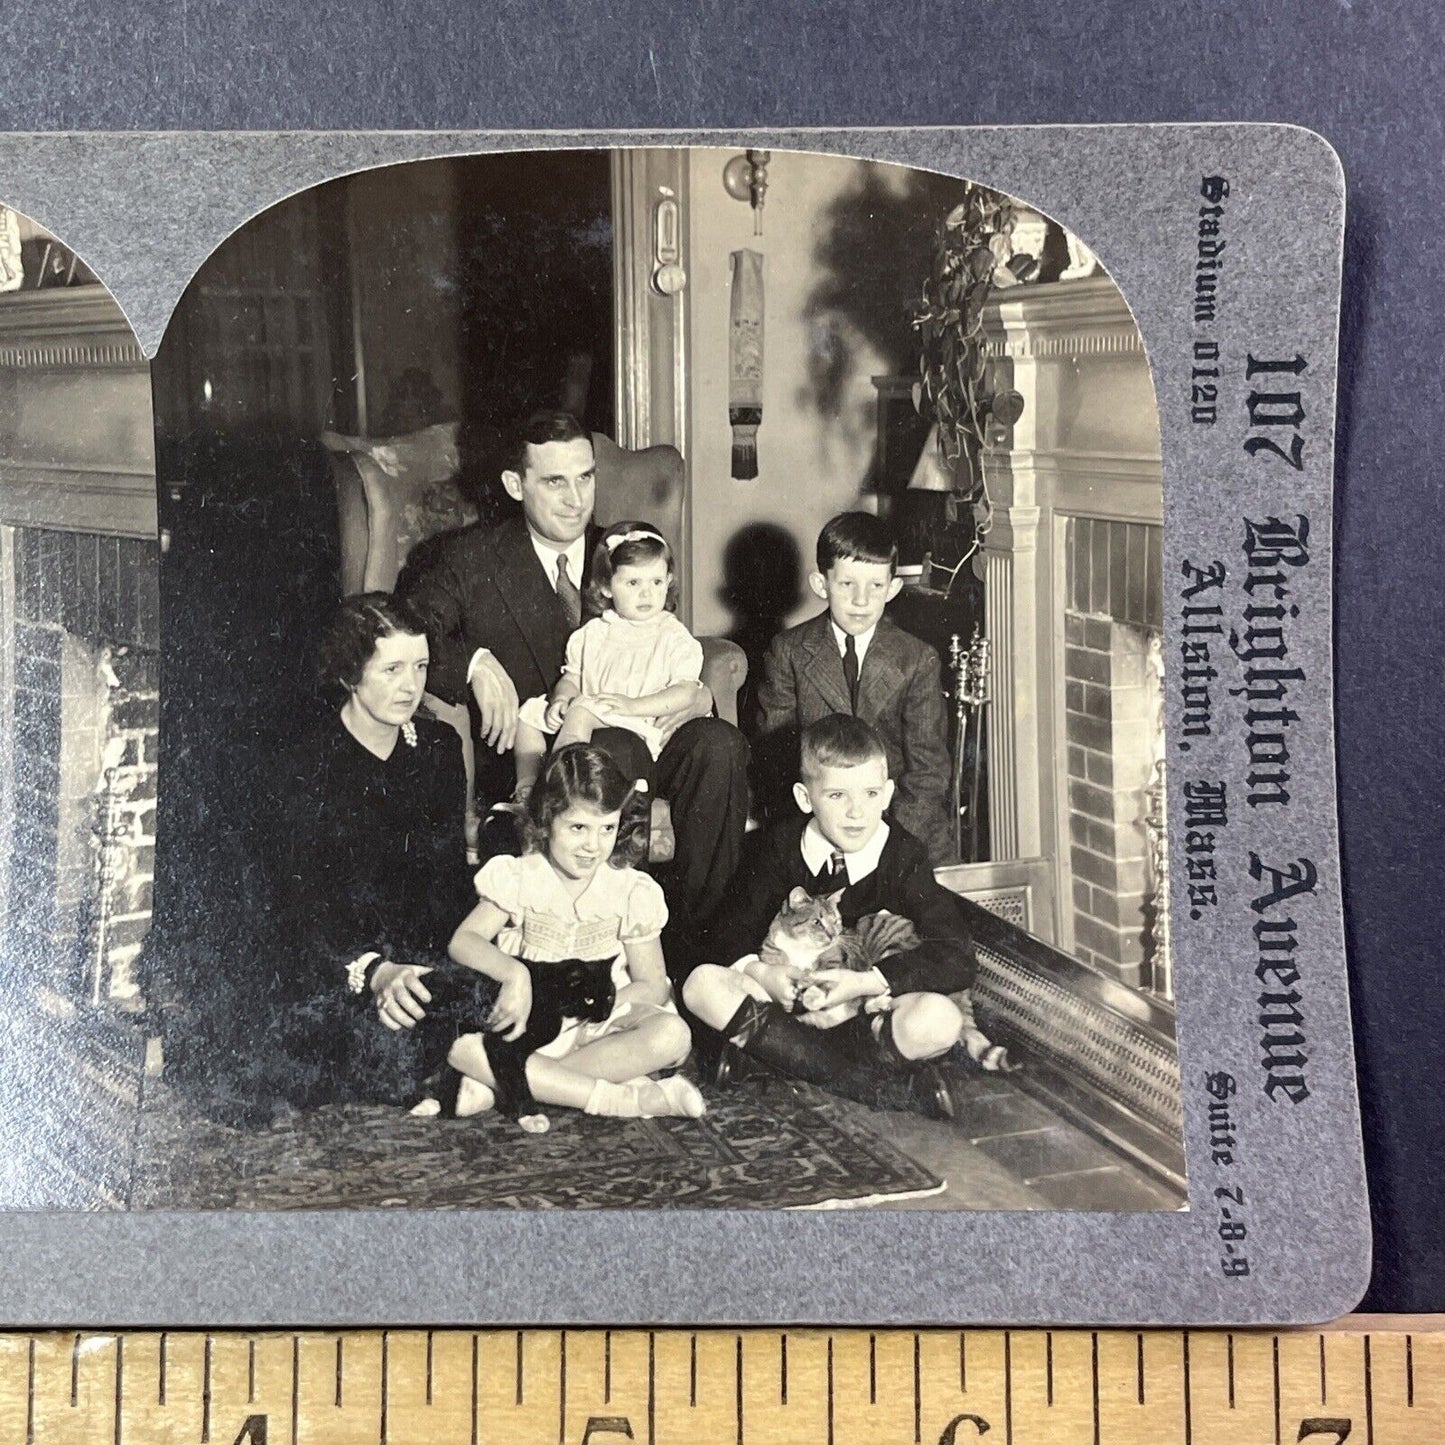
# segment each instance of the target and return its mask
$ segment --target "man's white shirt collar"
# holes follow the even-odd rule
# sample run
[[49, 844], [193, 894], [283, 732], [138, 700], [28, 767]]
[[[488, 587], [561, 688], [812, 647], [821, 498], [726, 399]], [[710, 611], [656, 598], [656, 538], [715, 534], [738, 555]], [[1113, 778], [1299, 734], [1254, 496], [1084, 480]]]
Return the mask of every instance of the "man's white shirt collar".
[[580, 589], [584, 571], [587, 541], [585, 532], [565, 548], [559, 549], [541, 540], [528, 528], [529, 539], [551, 587], [555, 590], [557, 583], [557, 558], [564, 555], [567, 559], [569, 579]]
[[[876, 632], [877, 623], [862, 633], [853, 637], [860, 670], [867, 650]], [[847, 635], [829, 616], [829, 623], [839, 655], [842, 656], [846, 648]]]
[[[876, 871], [890, 834], [889, 825], [884, 821], [866, 845], [855, 852], [843, 854], [849, 885], [855, 884]], [[804, 831], [801, 842], [802, 856], [811, 873], [818, 874], [830, 861], [835, 848], [822, 834], [815, 819], [811, 819]]]

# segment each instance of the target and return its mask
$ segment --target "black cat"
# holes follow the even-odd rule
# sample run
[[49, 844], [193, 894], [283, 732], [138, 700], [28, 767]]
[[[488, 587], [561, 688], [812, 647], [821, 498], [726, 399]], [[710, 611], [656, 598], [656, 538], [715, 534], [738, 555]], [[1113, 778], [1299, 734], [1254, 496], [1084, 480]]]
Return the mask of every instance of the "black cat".
[[[494, 1031], [483, 1034], [483, 1043], [494, 1078], [497, 1107], [507, 1116], [520, 1121], [531, 1132], [546, 1128], [545, 1119], [526, 1080], [526, 1060], [541, 1047], [559, 1037], [565, 1018], [600, 1023], [609, 1017], [617, 999], [610, 960], [568, 960], [560, 962], [524, 963], [532, 977], [532, 1005], [525, 1032], [510, 1042]], [[539, 1129], [532, 1121], [544, 1120]]]

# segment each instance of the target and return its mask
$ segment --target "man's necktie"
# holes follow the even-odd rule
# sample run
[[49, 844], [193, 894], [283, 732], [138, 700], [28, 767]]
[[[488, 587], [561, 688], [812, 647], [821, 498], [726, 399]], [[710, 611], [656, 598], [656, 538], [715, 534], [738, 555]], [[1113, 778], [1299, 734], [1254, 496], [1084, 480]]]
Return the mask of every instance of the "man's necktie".
[[570, 627], [576, 629], [581, 622], [582, 602], [580, 591], [576, 583], [569, 575], [566, 555], [560, 552], [557, 557], [556, 592], [562, 603]]
[[815, 896], [831, 895], [847, 888], [849, 882], [844, 855], [840, 852], [834, 850], [830, 855], [829, 861], [815, 876], [809, 886], [809, 891]]
[[845, 645], [843, 657], [843, 669], [850, 696], [850, 709], [855, 716], [858, 711], [859, 685], [859, 663], [854, 636], [848, 633], [845, 637]]

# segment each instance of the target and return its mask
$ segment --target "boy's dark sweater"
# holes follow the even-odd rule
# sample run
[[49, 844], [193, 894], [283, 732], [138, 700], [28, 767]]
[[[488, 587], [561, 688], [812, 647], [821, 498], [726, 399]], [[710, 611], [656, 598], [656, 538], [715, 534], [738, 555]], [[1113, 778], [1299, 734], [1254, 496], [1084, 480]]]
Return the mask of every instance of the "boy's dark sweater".
[[[846, 886], [838, 902], [845, 927], [854, 927], [861, 917], [884, 910], [911, 920], [921, 938], [918, 947], [888, 957], [877, 965], [895, 997], [914, 992], [953, 993], [970, 987], [977, 967], [966, 913], [971, 905], [936, 882], [924, 845], [894, 823], [874, 872]], [[801, 814], [752, 836], [751, 848], [723, 906], [707, 931], [708, 951], [714, 961], [725, 965], [758, 951], [777, 912], [794, 887], [812, 888], [813, 876], [802, 854], [802, 836], [811, 818]]]

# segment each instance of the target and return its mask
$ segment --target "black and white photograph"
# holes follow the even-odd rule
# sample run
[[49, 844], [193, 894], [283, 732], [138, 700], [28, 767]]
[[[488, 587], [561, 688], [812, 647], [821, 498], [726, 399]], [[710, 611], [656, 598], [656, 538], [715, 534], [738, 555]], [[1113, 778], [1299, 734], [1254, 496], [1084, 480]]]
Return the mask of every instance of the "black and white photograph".
[[108, 1211], [782, 1209], [1169, 1212], [1187, 1207], [1171, 924], [1164, 713], [1178, 655], [1165, 650], [1164, 473], [1154, 381], [1128, 299], [1068, 221], [977, 182], [877, 161], [778, 149], [663, 146], [458, 155], [354, 172], [288, 196], [231, 234], [190, 280], [152, 361], [86, 261], [19, 211], [0, 210], [0, 878], [11, 1007], [54, 1024], [33, 1077], [60, 1127], [19, 1137], [0, 1181], [6, 1208]]

